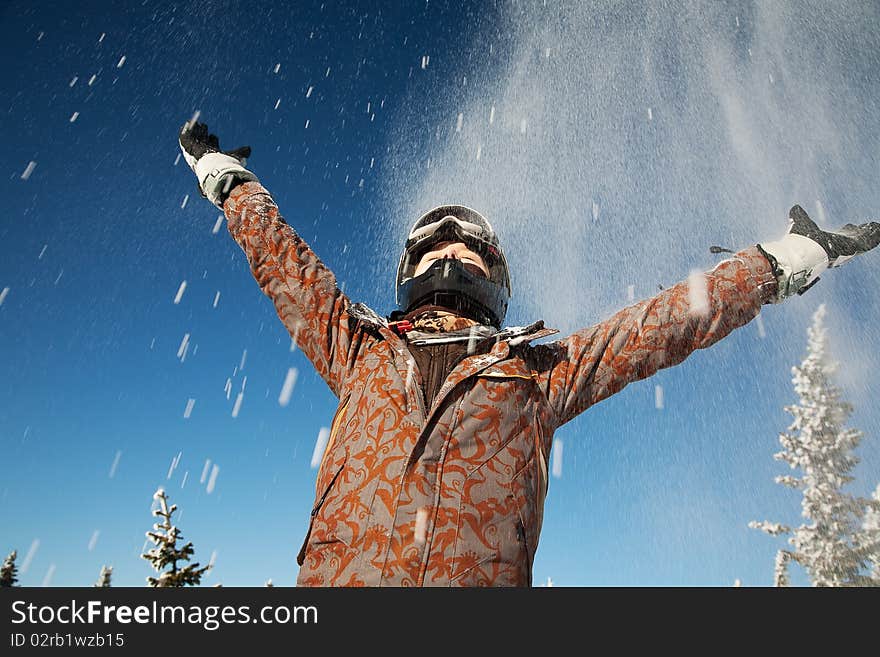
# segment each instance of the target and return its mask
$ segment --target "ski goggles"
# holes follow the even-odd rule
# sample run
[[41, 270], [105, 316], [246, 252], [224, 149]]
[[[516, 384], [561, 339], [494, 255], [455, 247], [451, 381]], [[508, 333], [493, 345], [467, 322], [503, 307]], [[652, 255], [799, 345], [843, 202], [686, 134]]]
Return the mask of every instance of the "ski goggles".
[[399, 264], [397, 280], [399, 284], [412, 276], [421, 257], [430, 250], [433, 245], [446, 240], [461, 241], [481, 256], [490, 272], [490, 279], [510, 290], [509, 276], [505, 259], [498, 243], [497, 237], [488, 221], [477, 212], [464, 206], [441, 206], [428, 212], [416, 222], [410, 232]]
[[488, 222], [478, 213], [462, 206], [447, 206], [428, 213], [417, 222], [409, 234], [405, 247], [406, 251], [412, 256], [422, 255], [432, 244], [442, 241], [445, 237], [455, 237], [477, 251], [482, 256], [495, 260], [499, 258], [500, 252], [495, 234]]

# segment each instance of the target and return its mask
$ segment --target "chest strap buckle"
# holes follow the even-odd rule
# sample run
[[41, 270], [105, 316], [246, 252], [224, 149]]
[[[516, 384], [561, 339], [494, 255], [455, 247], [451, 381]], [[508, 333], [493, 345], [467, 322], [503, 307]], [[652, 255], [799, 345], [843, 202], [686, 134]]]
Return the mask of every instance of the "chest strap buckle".
[[413, 326], [411, 322], [406, 320], [403, 320], [389, 323], [388, 326], [394, 332], [401, 336], [407, 332], [413, 330]]

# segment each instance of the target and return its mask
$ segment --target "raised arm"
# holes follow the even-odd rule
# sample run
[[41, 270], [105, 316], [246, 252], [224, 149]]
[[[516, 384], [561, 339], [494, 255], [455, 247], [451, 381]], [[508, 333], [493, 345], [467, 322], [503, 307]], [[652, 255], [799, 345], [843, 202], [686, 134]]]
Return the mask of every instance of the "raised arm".
[[880, 224], [873, 222], [858, 225], [848, 224], [835, 231], [824, 231], [815, 224], [801, 207], [796, 205], [789, 210], [789, 230], [780, 240], [759, 244], [735, 254], [705, 274], [684, 281], [654, 297], [622, 310], [606, 321], [557, 342], [535, 348], [538, 381], [544, 388], [560, 424], [568, 421], [590, 406], [622, 389], [630, 382], [646, 378], [660, 369], [678, 364], [695, 350], [708, 347], [755, 317], [764, 303], [778, 303], [789, 297], [802, 294], [814, 285], [825, 270], [841, 266], [855, 256], [875, 248], [880, 241]]
[[220, 151], [217, 136], [209, 135], [205, 124], [192, 122], [184, 125], [180, 134], [181, 149], [197, 177], [203, 195], [225, 212], [230, 233], [245, 253], [253, 275], [263, 292], [271, 299], [282, 323], [337, 397], [348, 367], [352, 329], [348, 314], [349, 300], [337, 287], [335, 277], [303, 240], [282, 218], [271, 195], [243, 165], [243, 158], [251, 153], [248, 147], [226, 152]]
[[620, 311], [607, 320], [553, 343], [536, 346], [539, 383], [544, 389], [561, 425], [601, 400], [619, 391], [631, 382], [649, 377], [660, 369], [678, 364], [694, 351], [711, 345], [755, 317], [763, 304], [773, 300], [777, 291], [777, 283], [767, 258], [754, 247], [736, 254], [701, 276], [702, 280], [692, 277], [650, 298]]

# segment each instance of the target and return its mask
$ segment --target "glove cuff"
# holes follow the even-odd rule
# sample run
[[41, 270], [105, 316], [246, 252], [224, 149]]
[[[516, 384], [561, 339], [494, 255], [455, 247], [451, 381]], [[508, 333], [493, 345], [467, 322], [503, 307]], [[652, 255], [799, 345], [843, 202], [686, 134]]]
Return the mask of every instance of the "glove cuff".
[[756, 245], [770, 262], [778, 283], [777, 303], [795, 294], [801, 294], [818, 281], [819, 275], [828, 267], [829, 259], [823, 247], [810, 238], [797, 234], [789, 233], [779, 240]]
[[218, 152], [204, 154], [195, 164], [194, 171], [197, 177], [202, 194], [216, 206], [221, 209], [232, 188], [244, 182], [258, 181], [257, 177], [251, 172], [244, 168], [239, 160], [234, 157]]

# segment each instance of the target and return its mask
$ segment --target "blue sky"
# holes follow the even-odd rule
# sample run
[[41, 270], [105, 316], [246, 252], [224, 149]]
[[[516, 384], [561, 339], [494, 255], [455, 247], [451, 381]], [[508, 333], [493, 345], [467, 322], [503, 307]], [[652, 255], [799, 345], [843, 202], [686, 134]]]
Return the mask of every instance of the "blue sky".
[[[310, 461], [316, 438], [333, 416], [335, 399], [288, 337], [224, 227], [213, 233], [219, 212], [198, 195], [194, 177], [178, 157], [177, 131], [197, 110], [226, 148], [251, 144], [250, 167], [273, 194], [286, 218], [336, 273], [348, 295], [386, 313], [393, 309], [393, 273], [405, 229], [420, 212], [440, 202], [463, 202], [485, 211], [500, 232], [512, 269], [514, 296], [508, 323], [538, 319], [570, 332], [717, 261], [706, 249], [713, 242], [736, 248], [782, 235], [788, 206], [799, 202], [826, 227], [877, 217], [879, 202], [876, 120], [880, 77], [877, 8], [675, 3], [614, 8], [613, 3], [403, 3], [212, 3], [10, 2], [0, 9], [0, 49], [9, 66], [0, 83], [5, 173], [0, 181], [4, 210], [0, 225], [0, 327], [0, 551], [18, 549], [22, 585], [89, 586], [106, 563], [119, 586], [141, 586], [151, 571], [142, 554], [154, 490], [162, 485], [182, 511], [177, 521], [203, 564], [215, 553], [215, 567], [204, 584], [293, 586], [315, 484]], [[784, 467], [772, 459], [794, 398], [789, 371], [803, 356], [810, 314], [824, 301], [844, 394], [857, 407], [850, 424], [866, 432], [854, 492], [867, 493], [880, 481], [880, 413], [876, 411], [880, 256], [871, 254], [827, 275], [809, 294], [774, 308], [711, 349], [618, 393], [559, 430], [562, 475], [551, 480], [533, 582], [561, 585], [770, 585], [778, 541], [746, 527], [750, 519], [799, 523], [799, 497], [772, 482]], [[277, 401], [289, 368], [299, 372], [288, 406]]]

